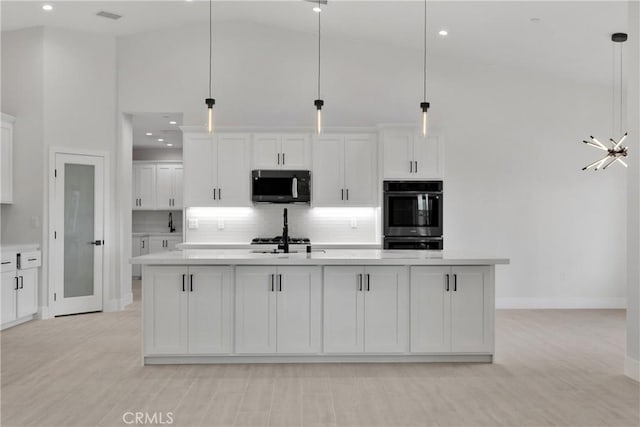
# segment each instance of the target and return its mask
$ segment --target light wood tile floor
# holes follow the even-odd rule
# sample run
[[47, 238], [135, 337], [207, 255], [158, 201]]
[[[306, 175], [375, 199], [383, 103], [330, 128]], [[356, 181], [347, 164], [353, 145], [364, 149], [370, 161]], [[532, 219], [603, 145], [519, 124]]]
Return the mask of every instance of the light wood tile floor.
[[122, 426], [124, 412], [164, 413], [172, 412], [173, 426], [407, 426], [411, 425], [464, 426], [636, 426], [640, 425], [639, 384], [622, 375], [625, 337], [623, 310], [538, 310], [498, 311], [496, 321], [496, 356], [494, 364], [368, 364], [140, 366], [140, 320], [139, 283], [136, 283], [135, 302], [124, 312], [92, 314], [32, 322], [1, 332], [1, 426]]

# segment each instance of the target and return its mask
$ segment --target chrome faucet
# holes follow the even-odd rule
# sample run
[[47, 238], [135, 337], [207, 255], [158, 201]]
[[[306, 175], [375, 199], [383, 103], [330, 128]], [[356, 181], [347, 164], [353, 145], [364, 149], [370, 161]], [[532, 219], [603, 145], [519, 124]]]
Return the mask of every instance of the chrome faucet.
[[175, 232], [175, 230], [176, 230], [174, 225], [173, 222], [172, 212], [169, 212], [169, 221], [168, 226], [170, 230], [170, 232]]

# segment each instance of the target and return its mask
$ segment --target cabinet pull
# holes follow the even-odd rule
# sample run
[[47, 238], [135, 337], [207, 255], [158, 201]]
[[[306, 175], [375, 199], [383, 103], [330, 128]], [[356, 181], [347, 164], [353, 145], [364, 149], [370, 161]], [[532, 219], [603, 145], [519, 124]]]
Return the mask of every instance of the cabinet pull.
[[221, 190], [222, 189], [218, 188], [218, 200], [221, 200]]
[[24, 277], [22, 276], [20, 276], [20, 288], [18, 289], [23, 289], [24, 287]]
[[280, 162], [280, 153], [277, 153], [277, 163], [279, 166]]
[[348, 202], [349, 198], [349, 189], [346, 189], [346, 199]]
[[9, 264], [12, 262], [10, 261], [5, 261], [0, 263], [3, 265]]
[[271, 276], [271, 292], [274, 292], [274, 287], [275, 275], [273, 274], [269, 275]]
[[16, 281], [14, 290], [18, 290], [19, 288], [19, 278], [17, 275], [15, 278]]
[[363, 290], [363, 274], [358, 274], [358, 290], [361, 291]]
[[452, 275], [454, 276], [454, 285], [453, 290], [457, 292], [457, 274]]
[[183, 274], [182, 277], [182, 292], [185, 292], [185, 282], [186, 274]]
[[190, 274], [190, 292], [193, 292], [193, 274]]
[[366, 274], [367, 290], [369, 293], [370, 289], [370, 274]]
[[449, 278], [449, 274], [444, 275], [446, 276], [446, 285], [445, 289], [448, 293], [450, 288], [449, 284], [450, 280]]
[[145, 246], [145, 241], [143, 240], [141, 240], [141, 245], [143, 246], [141, 246], [144, 250]]
[[213, 192], [213, 199], [216, 200], [216, 190], [214, 187]]
[[282, 164], [284, 165], [286, 164], [285, 159], [285, 153], [282, 153]]
[[408, 162], [410, 163], [410, 173], [413, 173], [413, 161]]
[[418, 163], [419, 162], [415, 161], [415, 169], [414, 167], [415, 173], [418, 173]]
[[280, 274], [278, 274], [278, 280], [279, 288], [279, 292], [282, 292], [282, 275]]
[[344, 189], [341, 189], [341, 200], [344, 200]]

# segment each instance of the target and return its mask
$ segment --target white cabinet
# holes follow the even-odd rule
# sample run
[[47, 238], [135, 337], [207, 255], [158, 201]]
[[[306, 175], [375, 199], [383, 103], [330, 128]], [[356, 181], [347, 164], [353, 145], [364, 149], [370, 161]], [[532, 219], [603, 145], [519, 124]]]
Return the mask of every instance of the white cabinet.
[[182, 238], [178, 236], [173, 237], [159, 236], [150, 236], [148, 239], [148, 245], [149, 249], [148, 253], [157, 253], [171, 250], [176, 248], [177, 244], [181, 243]]
[[354, 134], [350, 135], [323, 135], [315, 138], [313, 146], [313, 200], [314, 206], [340, 206], [344, 205], [357, 206], [375, 206], [377, 202], [377, 148], [374, 135], [366, 134]]
[[[149, 236], [133, 236], [132, 239], [132, 257], [135, 257], [148, 254], [149, 252]], [[141, 277], [141, 265], [132, 265], [132, 276], [137, 278]]]
[[156, 208], [169, 210], [182, 208], [183, 177], [183, 168], [182, 164], [162, 164], [160, 163], [156, 165]]
[[406, 268], [402, 267], [324, 267], [324, 353], [403, 353], [408, 351], [409, 292]]
[[300, 354], [318, 353], [320, 349], [320, 334], [321, 276], [319, 267], [282, 267], [237, 267], [236, 272], [236, 353], [247, 354], [267, 354], [271, 353]]
[[259, 133], [253, 135], [253, 169], [273, 169], [302, 170], [309, 169], [309, 136], [305, 134], [281, 134]]
[[231, 267], [145, 267], [144, 294], [148, 295], [144, 299], [143, 319], [145, 331], [144, 338], [144, 355], [197, 354], [223, 354], [232, 352], [232, 341], [233, 321], [232, 312], [233, 290], [233, 275]]
[[424, 138], [417, 132], [412, 129], [384, 129], [381, 134], [383, 173], [383, 179], [443, 179], [443, 148], [437, 135]]
[[205, 206], [246, 206], [250, 204], [250, 171], [249, 166], [250, 138], [249, 134], [185, 134], [183, 152], [184, 174], [184, 206], [190, 207]]
[[4, 203], [8, 204], [13, 202], [13, 131], [15, 119], [11, 116], [5, 114], [1, 114], [0, 154], [0, 203]]
[[31, 320], [38, 310], [38, 268], [41, 264], [41, 255], [39, 251], [28, 252], [28, 260], [25, 256], [20, 264], [23, 268], [18, 268], [16, 261], [21, 256], [16, 253], [7, 254], [3, 254], [2, 265], [0, 299], [1, 297], [1, 318], [2, 328], [12, 326], [27, 320]]
[[138, 163], [133, 163], [133, 191], [132, 195], [133, 197], [132, 206], [133, 210], [150, 210], [155, 209], [156, 203], [156, 164]]
[[492, 353], [494, 344], [493, 329], [494, 295], [492, 273], [491, 267], [481, 266], [477, 267], [411, 267], [411, 351], [422, 353]]

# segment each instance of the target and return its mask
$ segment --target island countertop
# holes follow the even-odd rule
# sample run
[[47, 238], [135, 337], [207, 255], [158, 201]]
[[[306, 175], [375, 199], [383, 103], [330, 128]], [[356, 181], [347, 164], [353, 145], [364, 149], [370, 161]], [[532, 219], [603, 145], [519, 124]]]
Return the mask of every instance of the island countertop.
[[393, 250], [369, 249], [338, 249], [316, 250], [310, 253], [303, 252], [293, 253], [261, 253], [256, 251], [243, 249], [182, 249], [150, 254], [130, 259], [132, 264], [149, 265], [299, 265], [435, 265], [485, 265], [508, 264], [509, 258], [484, 256], [476, 254], [460, 253], [448, 251]]

